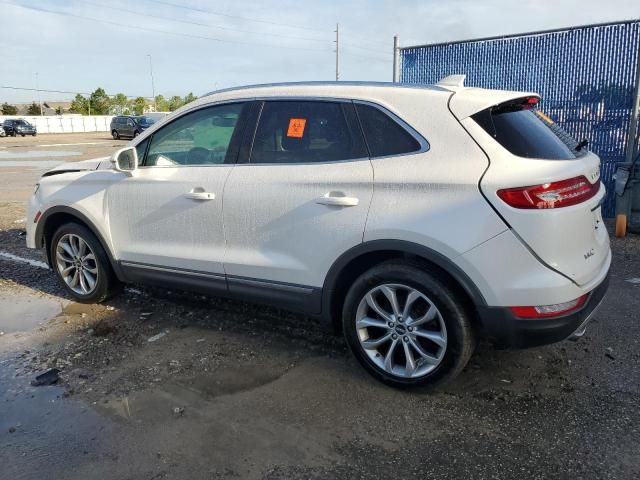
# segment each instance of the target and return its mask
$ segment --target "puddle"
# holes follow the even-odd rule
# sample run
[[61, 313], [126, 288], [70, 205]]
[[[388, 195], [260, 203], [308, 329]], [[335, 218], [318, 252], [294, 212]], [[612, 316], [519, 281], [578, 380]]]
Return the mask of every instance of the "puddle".
[[62, 312], [63, 307], [68, 301], [52, 297], [20, 296], [14, 294], [0, 293], [0, 311], [3, 313], [0, 316], [0, 332], [9, 333], [21, 331], [28, 331], [48, 321], [57, 315]]
[[77, 156], [83, 154], [77, 151], [59, 150], [51, 151], [53, 150], [30, 150], [28, 151], [0, 151], [0, 160], [5, 159], [19, 159], [28, 158], [51, 157], [58, 157]]
[[103, 418], [80, 402], [63, 398], [63, 388], [55, 386], [32, 387], [30, 384], [31, 376], [19, 374], [20, 369], [10, 359], [0, 359], [0, 403], [2, 407], [0, 418], [0, 462], [0, 478], [69, 478], [68, 474], [91, 460], [95, 461], [103, 448], [104, 438], [109, 436], [109, 425]]

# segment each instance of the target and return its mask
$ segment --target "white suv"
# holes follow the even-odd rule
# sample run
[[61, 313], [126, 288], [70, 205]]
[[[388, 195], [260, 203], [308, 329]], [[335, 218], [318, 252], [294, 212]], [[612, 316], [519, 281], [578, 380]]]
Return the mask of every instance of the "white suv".
[[27, 246], [46, 249], [48, 261], [72, 297], [81, 302], [101, 302], [122, 282], [137, 282], [198, 291], [269, 304], [323, 318], [341, 328], [354, 355], [373, 376], [393, 386], [434, 385], [461, 372], [480, 336], [510, 347], [541, 345], [584, 333], [585, 324], [605, 294], [611, 258], [608, 235], [599, 208], [606, 192], [599, 179], [599, 160], [535, 108], [539, 96], [529, 93], [465, 88], [457, 75], [430, 87], [367, 83], [317, 83], [266, 85], [224, 90], [202, 97], [152, 126], [109, 159], [70, 163], [44, 174], [29, 205]]

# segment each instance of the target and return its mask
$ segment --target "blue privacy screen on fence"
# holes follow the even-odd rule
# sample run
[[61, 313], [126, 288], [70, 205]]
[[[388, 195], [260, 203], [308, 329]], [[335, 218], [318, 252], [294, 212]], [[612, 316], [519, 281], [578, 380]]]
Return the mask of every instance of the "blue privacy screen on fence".
[[531, 91], [538, 93], [543, 97], [539, 108], [555, 120], [578, 140], [588, 139], [590, 149], [599, 155], [602, 161], [602, 179], [608, 191], [603, 213], [608, 217], [613, 216], [615, 204], [612, 181], [616, 163], [624, 161], [633, 109], [637, 78], [640, 37], [640, 20], [623, 22], [450, 43], [401, 48], [401, 82], [432, 84], [451, 74], [467, 74], [465, 86]]

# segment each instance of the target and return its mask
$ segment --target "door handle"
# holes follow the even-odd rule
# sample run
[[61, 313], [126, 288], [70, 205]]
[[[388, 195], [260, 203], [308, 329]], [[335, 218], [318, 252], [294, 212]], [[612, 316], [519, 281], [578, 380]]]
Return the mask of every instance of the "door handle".
[[200, 201], [204, 201], [211, 200], [215, 199], [215, 193], [206, 192], [201, 188], [194, 188], [189, 192], [184, 194], [184, 197], [193, 200]]
[[333, 206], [347, 207], [356, 206], [359, 204], [359, 199], [356, 197], [350, 197], [345, 195], [341, 192], [328, 192], [323, 196], [316, 199], [316, 203], [324, 205]]

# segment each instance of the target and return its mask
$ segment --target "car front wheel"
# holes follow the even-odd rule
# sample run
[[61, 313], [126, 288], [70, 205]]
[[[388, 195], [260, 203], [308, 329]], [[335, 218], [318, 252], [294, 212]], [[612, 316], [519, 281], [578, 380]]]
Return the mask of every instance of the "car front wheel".
[[112, 131], [112, 136], [114, 140], [119, 140], [120, 138], [120, 137], [119, 133], [115, 130]]
[[389, 261], [381, 264], [364, 273], [354, 283], [347, 294], [343, 309], [343, 329], [348, 345], [358, 360], [370, 374], [380, 381], [395, 387], [438, 386], [457, 376], [464, 368], [475, 348], [475, 338], [467, 311], [449, 283], [437, 273], [428, 271], [425, 267], [402, 261]]
[[102, 246], [93, 233], [83, 226], [75, 223], [68, 223], [61, 226], [54, 234], [50, 246], [50, 256], [52, 265], [58, 277], [65, 288], [74, 299], [83, 303], [98, 303], [104, 300], [114, 293], [119, 285], [110, 265], [109, 260]]

